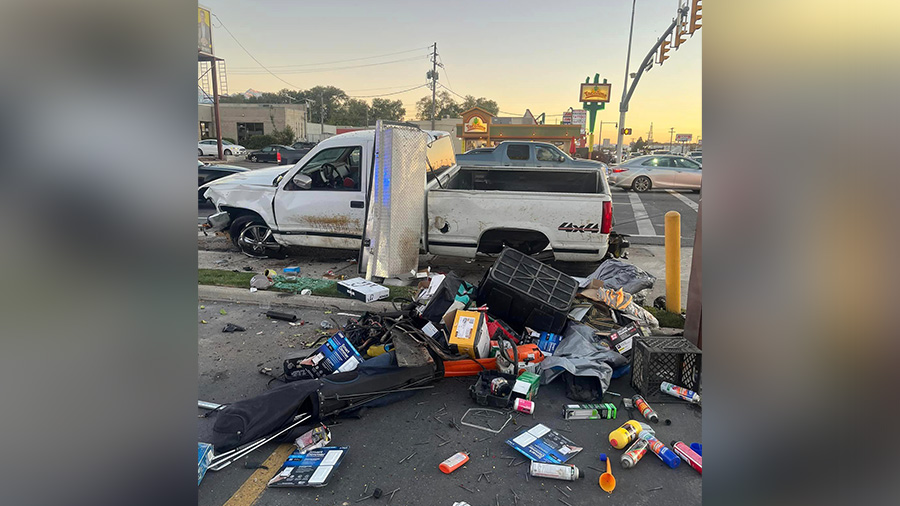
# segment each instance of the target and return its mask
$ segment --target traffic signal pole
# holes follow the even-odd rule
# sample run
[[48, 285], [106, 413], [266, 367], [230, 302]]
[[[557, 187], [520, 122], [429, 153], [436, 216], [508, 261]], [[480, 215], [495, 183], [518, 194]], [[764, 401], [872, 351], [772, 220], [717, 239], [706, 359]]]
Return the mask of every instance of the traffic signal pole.
[[[643, 60], [627, 92], [623, 85], [623, 96], [619, 107], [620, 113], [618, 129], [617, 150], [617, 160], [621, 160], [623, 148], [624, 136], [623, 130], [625, 127], [625, 115], [628, 110], [630, 100], [639, 81], [645, 71], [652, 63], [653, 58], [660, 47], [672, 33], [677, 25], [681, 22], [683, 17], [687, 15], [689, 10], [689, 6], [685, 6], [677, 12], [679, 13], [657, 42], [647, 54]], [[626, 68], [626, 84], [627, 82], [628, 70]]]

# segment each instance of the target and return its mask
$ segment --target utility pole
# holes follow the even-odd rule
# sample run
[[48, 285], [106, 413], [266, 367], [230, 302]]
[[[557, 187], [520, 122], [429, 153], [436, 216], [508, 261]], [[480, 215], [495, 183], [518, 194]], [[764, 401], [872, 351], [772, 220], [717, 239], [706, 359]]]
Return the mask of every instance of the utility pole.
[[324, 140], [324, 91], [320, 91], [320, 134], [319, 141]]
[[650, 129], [648, 135], [648, 143], [652, 143], [653, 141], [653, 124], [651, 121]]
[[[629, 102], [642, 75], [653, 63], [653, 58], [664, 42], [668, 46], [668, 38], [677, 26], [682, 22], [682, 18], [687, 15], [690, 9], [686, 6], [681, 8], [669, 26], [644, 58], [635, 76], [627, 93], [623, 89], [623, 96], [620, 105], [619, 132], [618, 141], [617, 156], [621, 156], [623, 145], [624, 136], [623, 129], [625, 126], [625, 115], [628, 110]], [[627, 82], [628, 71], [626, 68], [626, 80]]]
[[618, 130], [616, 159], [620, 161], [622, 157], [624, 137], [623, 129], [625, 128], [625, 113], [622, 109], [622, 103], [625, 103], [628, 86], [630, 59], [632, 44], [633, 28], [636, 0], [633, 1], [627, 53], [625, 75], [623, 89], [622, 100], [620, 104], [620, 116], [617, 128]]
[[670, 135], [670, 140], [669, 147], [669, 151], [672, 152], [673, 148], [673, 141], [674, 131], [675, 131], [674, 127], [672, 127], [669, 129]]
[[431, 72], [430, 76], [432, 80], [432, 100], [431, 123], [431, 131], [436, 129], [435, 123], [436, 109], [436, 85], [438, 77], [436, 69], [437, 65], [437, 46], [436, 41], [433, 45], [433, 51], [432, 56], [433, 68]]

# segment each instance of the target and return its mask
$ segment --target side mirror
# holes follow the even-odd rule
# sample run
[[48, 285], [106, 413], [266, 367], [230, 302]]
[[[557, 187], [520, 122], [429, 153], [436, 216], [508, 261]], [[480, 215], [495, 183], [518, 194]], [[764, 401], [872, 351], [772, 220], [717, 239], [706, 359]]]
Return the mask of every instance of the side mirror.
[[301, 189], [307, 190], [311, 188], [312, 184], [312, 180], [310, 176], [303, 174], [298, 173], [293, 177], [292, 182]]

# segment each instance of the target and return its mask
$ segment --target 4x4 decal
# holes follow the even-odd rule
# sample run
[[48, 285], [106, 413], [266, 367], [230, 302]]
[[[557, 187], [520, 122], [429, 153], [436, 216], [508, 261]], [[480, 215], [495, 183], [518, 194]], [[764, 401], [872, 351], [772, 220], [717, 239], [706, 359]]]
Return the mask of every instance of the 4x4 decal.
[[558, 230], [566, 232], [579, 232], [583, 233], [587, 232], [592, 233], [599, 233], [600, 229], [599, 224], [593, 223], [589, 223], [586, 225], [576, 225], [570, 222], [564, 222], [558, 226]]

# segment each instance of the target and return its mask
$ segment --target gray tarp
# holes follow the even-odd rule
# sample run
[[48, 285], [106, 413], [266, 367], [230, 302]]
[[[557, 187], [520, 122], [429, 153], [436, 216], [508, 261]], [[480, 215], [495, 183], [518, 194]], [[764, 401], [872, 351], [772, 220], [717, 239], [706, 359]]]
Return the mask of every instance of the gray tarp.
[[601, 384], [603, 393], [608, 389], [613, 369], [627, 364], [629, 360], [617, 352], [604, 347], [592, 339], [595, 330], [586, 325], [570, 321], [563, 334], [563, 338], [552, 356], [546, 357], [538, 366], [541, 384], [546, 384], [552, 381], [565, 370], [575, 376], [592, 376], [598, 378]]
[[591, 274], [587, 276], [581, 286], [584, 287], [592, 280], [597, 279], [603, 281], [605, 288], [611, 288], [615, 290], [621, 288], [626, 292], [634, 294], [644, 289], [652, 288], [656, 280], [654, 276], [631, 264], [617, 259], [607, 259]]

